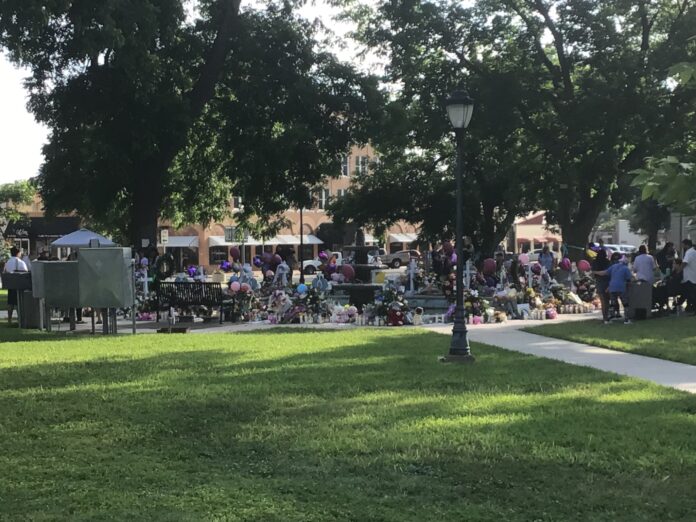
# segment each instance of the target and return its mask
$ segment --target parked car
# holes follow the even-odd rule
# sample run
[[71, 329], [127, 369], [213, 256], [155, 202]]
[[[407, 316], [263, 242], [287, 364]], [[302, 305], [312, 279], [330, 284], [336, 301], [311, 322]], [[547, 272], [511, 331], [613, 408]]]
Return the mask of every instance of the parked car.
[[637, 247], [632, 245], [622, 244], [605, 244], [604, 247], [611, 250], [613, 252], [618, 252], [626, 255], [631, 254], [637, 251]]
[[374, 264], [375, 262], [375, 258], [380, 258], [380, 260], [385, 256], [387, 255], [386, 250], [383, 248], [376, 248], [376, 249], [368, 251], [368, 264]]
[[[315, 274], [317, 270], [318, 270], [322, 263], [318, 258], [310, 260], [305, 260], [303, 263], [303, 270], [304, 274], [309, 275]], [[329, 256], [335, 256], [337, 265], [342, 265], [344, 260], [341, 252], [328, 252]]]
[[380, 256], [382, 263], [386, 264], [392, 268], [399, 268], [400, 266], [404, 266], [408, 264], [412, 258], [420, 259], [421, 255], [418, 250], [403, 250], [397, 252]]

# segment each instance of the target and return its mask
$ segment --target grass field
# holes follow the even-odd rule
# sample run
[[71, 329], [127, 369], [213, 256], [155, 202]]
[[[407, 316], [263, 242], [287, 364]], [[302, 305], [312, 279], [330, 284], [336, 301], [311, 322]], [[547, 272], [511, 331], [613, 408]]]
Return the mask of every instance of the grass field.
[[0, 403], [0, 520], [30, 520], [437, 521], [507, 521], [696, 520], [696, 436], [696, 397], [622, 377], [475, 344], [476, 364], [466, 366], [442, 365], [435, 358], [447, 350], [449, 337], [407, 329], [198, 335], [63, 339], [0, 329]]
[[3, 289], [0, 289], [0, 310], [7, 310], [7, 290]]
[[630, 325], [615, 323], [606, 326], [598, 320], [546, 325], [526, 329], [527, 332], [628, 352], [641, 354], [653, 357], [696, 365], [696, 319], [692, 316], [668, 317], [635, 322]]

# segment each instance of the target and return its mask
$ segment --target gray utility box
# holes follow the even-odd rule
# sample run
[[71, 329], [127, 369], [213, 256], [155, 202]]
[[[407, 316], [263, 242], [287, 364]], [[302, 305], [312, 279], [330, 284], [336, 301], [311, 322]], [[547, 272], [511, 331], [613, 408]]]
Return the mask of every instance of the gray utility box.
[[627, 316], [632, 319], [651, 318], [653, 299], [652, 301], [653, 286], [646, 282], [638, 281], [630, 283], [628, 290], [628, 307]]
[[13, 273], [1, 273], [2, 287], [6, 289], [17, 290], [27, 290], [32, 288], [32, 277], [30, 272], [15, 272]]
[[49, 307], [62, 308], [72, 308], [80, 306], [78, 286], [78, 262], [74, 261], [59, 262], [55, 261], [35, 261], [32, 265], [32, 288], [34, 298], [43, 298]]
[[132, 256], [130, 248], [83, 248], [78, 251], [78, 273], [79, 299], [80, 305], [95, 308], [120, 308], [133, 306], [133, 289]]

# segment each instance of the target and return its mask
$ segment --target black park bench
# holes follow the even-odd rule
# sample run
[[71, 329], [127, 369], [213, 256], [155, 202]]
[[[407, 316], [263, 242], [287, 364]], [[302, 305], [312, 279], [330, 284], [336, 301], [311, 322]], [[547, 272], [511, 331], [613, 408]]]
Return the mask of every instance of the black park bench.
[[219, 308], [220, 322], [222, 324], [223, 312], [223, 303], [225, 296], [221, 283], [209, 282], [160, 282], [155, 285], [157, 319], [159, 322], [160, 311], [169, 310], [170, 307], [179, 308], [184, 308], [192, 306], [205, 306], [211, 308]]

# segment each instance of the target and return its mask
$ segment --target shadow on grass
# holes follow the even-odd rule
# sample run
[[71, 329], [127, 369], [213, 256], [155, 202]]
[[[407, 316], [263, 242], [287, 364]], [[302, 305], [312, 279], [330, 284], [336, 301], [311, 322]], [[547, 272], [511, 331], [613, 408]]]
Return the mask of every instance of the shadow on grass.
[[293, 354], [258, 352], [243, 338], [256, 339], [257, 332], [244, 333], [238, 351], [224, 347], [225, 336], [204, 337], [200, 349], [158, 354], [135, 359], [98, 359], [77, 363], [39, 364], [0, 370], [0, 416], [2, 420], [5, 473], [0, 482], [6, 512], [20, 519], [73, 511], [74, 518], [110, 518], [282, 520], [583, 520], [690, 519], [696, 512], [688, 494], [696, 484], [693, 477], [696, 443], [692, 437], [696, 399], [601, 372], [476, 345], [477, 364], [469, 366], [442, 365], [435, 357], [448, 349], [448, 338], [424, 332], [367, 335], [364, 343], [343, 345], [343, 332], [313, 332]]

